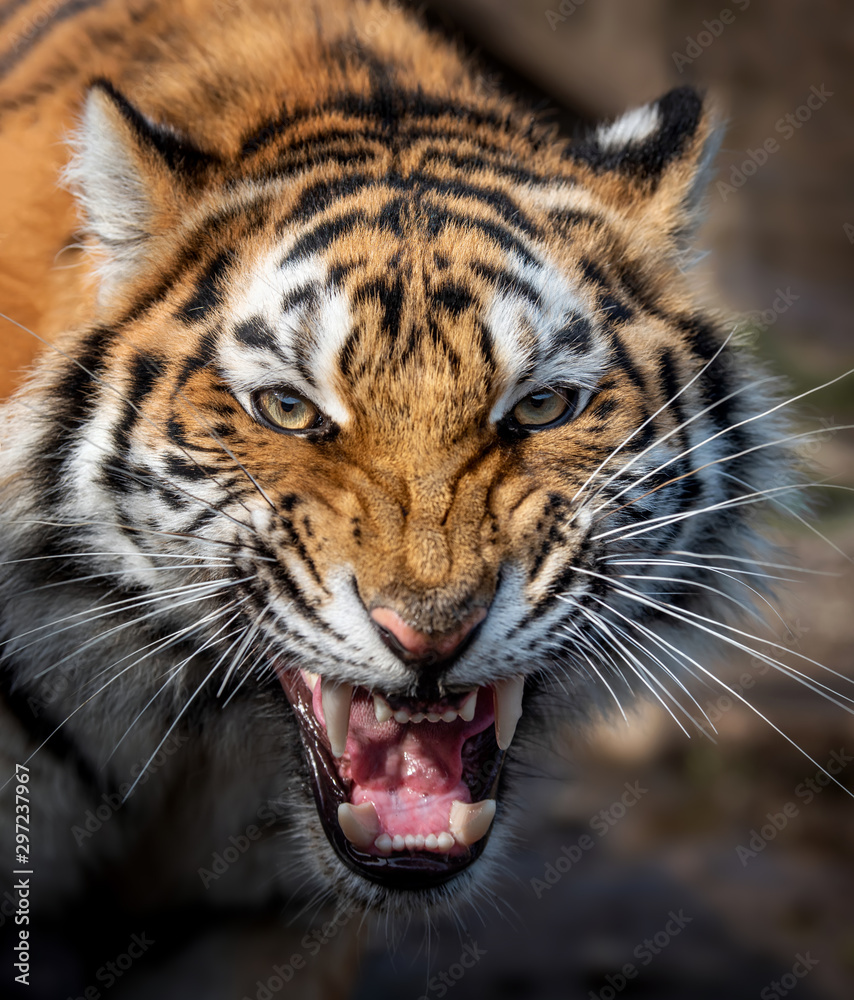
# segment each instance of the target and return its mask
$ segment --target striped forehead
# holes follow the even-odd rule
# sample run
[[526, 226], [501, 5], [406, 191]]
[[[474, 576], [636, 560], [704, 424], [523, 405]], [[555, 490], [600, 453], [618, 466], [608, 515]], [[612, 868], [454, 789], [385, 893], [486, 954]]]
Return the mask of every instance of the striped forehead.
[[[220, 344], [220, 368], [236, 393], [245, 403], [252, 392], [264, 387], [287, 386], [311, 399], [340, 426], [347, 426], [353, 415], [342, 393], [342, 353], [354, 336], [371, 336], [371, 332], [359, 328], [359, 297], [367, 286], [385, 307], [404, 285], [420, 281], [424, 309], [449, 309], [449, 332], [454, 333], [454, 314], [468, 312], [486, 340], [483, 360], [491, 370], [490, 419], [498, 421], [533, 385], [594, 387], [603, 367], [605, 349], [579, 295], [568, 278], [546, 258], [505, 253], [500, 266], [466, 258], [443, 261], [442, 274], [403, 275], [401, 270], [361, 260], [359, 274], [342, 281], [341, 268], [316, 255], [294, 258], [278, 249], [253, 262], [232, 285], [228, 310], [229, 320]], [[432, 342], [425, 316], [416, 326]], [[392, 340], [397, 331], [385, 329], [377, 332]], [[478, 359], [467, 355], [463, 360], [467, 366], [477, 365]], [[387, 345], [376, 345], [385, 358]], [[392, 310], [384, 309], [386, 327]]]
[[492, 342], [496, 365], [498, 395], [490, 414], [491, 419], [497, 421], [523, 396], [530, 392], [531, 386], [557, 388], [570, 386], [593, 389], [600, 378], [609, 350], [581, 298], [563, 272], [546, 262], [536, 266], [515, 263], [515, 267], [508, 269], [493, 289], [486, 306], [484, 318]]
[[339, 425], [344, 426], [351, 420], [351, 414], [335, 385], [338, 356], [352, 326], [352, 318], [347, 295], [330, 281], [327, 265], [317, 257], [302, 258], [283, 265], [281, 251], [276, 249], [253, 262], [231, 289], [228, 327], [220, 343], [220, 364], [225, 376], [238, 396], [244, 399], [255, 389], [287, 386], [311, 399]]

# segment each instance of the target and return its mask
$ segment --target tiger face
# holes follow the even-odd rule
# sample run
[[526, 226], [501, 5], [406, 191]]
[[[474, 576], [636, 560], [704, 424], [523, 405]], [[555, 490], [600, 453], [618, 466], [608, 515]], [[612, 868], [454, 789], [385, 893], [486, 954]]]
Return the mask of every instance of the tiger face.
[[[104, 733], [97, 756], [108, 756], [118, 739], [153, 749], [189, 716], [215, 730], [230, 700], [249, 690], [264, 706], [232, 741], [251, 757], [259, 730], [301, 748], [295, 773], [281, 778], [282, 807], [305, 824], [305, 858], [346, 897], [372, 907], [434, 902], [475, 883], [512, 823], [512, 769], [526, 745], [541, 745], [556, 697], [577, 723], [641, 690], [678, 703], [685, 675], [706, 672], [690, 641], [733, 603], [734, 578], [719, 575], [712, 559], [756, 545], [748, 500], [764, 468], [781, 460], [761, 422], [750, 363], [693, 304], [681, 262], [716, 139], [714, 119], [695, 92], [682, 88], [569, 146], [537, 126], [505, 98], [475, 97], [472, 85], [426, 92], [407, 85], [392, 67], [367, 60], [312, 104], [292, 103], [215, 152], [168, 120], [155, 121], [106, 80], [90, 89], [68, 173], [101, 263], [96, 317], [47, 358], [12, 424], [17, 465], [32, 492], [16, 502], [53, 525], [32, 561], [50, 551], [51, 585], [71, 594], [78, 579], [102, 590], [86, 625], [93, 638], [61, 661], [123, 724]], [[144, 729], [136, 724], [152, 705], [158, 714]]]

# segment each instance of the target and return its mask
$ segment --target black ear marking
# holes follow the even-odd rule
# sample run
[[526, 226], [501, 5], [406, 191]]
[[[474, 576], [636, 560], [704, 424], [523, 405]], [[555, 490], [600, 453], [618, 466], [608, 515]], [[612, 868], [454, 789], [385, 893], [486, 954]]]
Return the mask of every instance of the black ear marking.
[[696, 134], [703, 119], [703, 101], [699, 93], [691, 87], [684, 86], [672, 90], [656, 101], [627, 113], [610, 124], [599, 126], [594, 133], [582, 141], [567, 148], [566, 155], [570, 158], [586, 163], [596, 172], [615, 171], [637, 180], [654, 181], [660, 177], [668, 165], [681, 156]]
[[98, 78], [91, 82], [90, 90], [98, 90], [104, 93], [113, 103], [133, 132], [140, 144], [154, 149], [172, 172], [189, 180], [194, 178], [219, 159], [216, 155], [202, 150], [187, 137], [164, 125], [152, 121], [135, 106], [106, 78]]

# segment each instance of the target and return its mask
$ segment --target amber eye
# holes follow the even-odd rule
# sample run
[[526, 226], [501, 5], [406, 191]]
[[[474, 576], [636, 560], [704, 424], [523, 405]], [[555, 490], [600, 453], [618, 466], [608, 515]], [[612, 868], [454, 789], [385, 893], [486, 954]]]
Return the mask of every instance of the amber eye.
[[538, 429], [555, 425], [572, 414], [573, 406], [567, 399], [566, 395], [544, 389], [532, 393], [522, 399], [512, 410], [512, 418], [515, 423], [526, 429]]
[[282, 388], [261, 390], [253, 396], [256, 410], [263, 420], [277, 429], [284, 431], [298, 432], [319, 428], [323, 423], [322, 414], [313, 403], [291, 390]]

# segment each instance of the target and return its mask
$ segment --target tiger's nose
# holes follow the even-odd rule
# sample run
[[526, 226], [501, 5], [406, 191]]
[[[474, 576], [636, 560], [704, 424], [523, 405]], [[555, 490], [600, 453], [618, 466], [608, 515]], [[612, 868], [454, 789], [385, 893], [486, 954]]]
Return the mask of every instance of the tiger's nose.
[[427, 666], [447, 661], [459, 654], [470, 639], [476, 627], [485, 619], [487, 612], [485, 608], [478, 608], [455, 630], [442, 634], [428, 633], [415, 629], [396, 612], [386, 607], [376, 607], [370, 613], [385, 643], [403, 662]]

